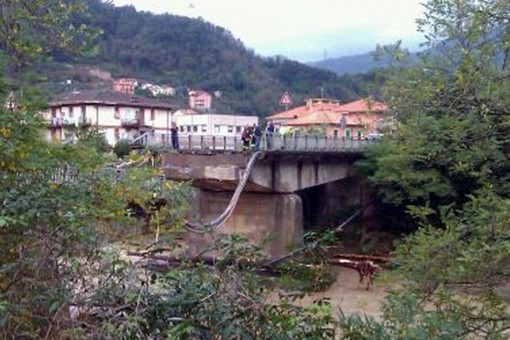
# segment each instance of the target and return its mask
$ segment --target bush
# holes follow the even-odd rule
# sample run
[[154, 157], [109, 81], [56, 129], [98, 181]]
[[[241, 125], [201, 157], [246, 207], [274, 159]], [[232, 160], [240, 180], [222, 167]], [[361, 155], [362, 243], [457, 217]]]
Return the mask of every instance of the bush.
[[111, 147], [108, 142], [104, 134], [96, 129], [89, 129], [82, 131], [77, 134], [78, 142], [90, 147], [94, 148], [97, 152], [102, 153], [107, 153], [111, 151]]
[[131, 148], [130, 144], [125, 141], [123, 141], [121, 140], [116, 143], [113, 149], [113, 152], [118, 156], [116, 157], [122, 158], [125, 156], [129, 155]]

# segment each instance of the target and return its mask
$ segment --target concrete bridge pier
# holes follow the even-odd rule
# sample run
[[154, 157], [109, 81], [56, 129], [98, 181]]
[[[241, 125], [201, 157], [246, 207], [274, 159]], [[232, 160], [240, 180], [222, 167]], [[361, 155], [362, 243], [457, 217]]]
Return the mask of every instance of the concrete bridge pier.
[[[230, 234], [235, 233], [245, 236], [251, 243], [260, 244], [268, 236], [268, 242], [263, 248], [267, 255], [274, 257], [286, 253], [289, 248], [303, 243], [303, 211], [301, 198], [295, 193], [266, 193], [244, 192], [241, 197], [232, 215], [224, 226], [218, 230], [218, 234]], [[214, 191], [194, 188], [194, 203], [191, 216], [200, 216], [203, 221], [211, 220], [221, 214], [230, 201], [232, 192]], [[211, 241], [211, 235], [187, 233], [186, 237], [188, 246], [187, 251], [192, 256], [199, 254]]]

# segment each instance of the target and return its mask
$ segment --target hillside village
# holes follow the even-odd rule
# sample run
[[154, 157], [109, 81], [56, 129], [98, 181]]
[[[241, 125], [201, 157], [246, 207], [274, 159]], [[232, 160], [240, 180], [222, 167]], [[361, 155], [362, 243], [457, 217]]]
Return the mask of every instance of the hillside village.
[[333, 138], [362, 139], [371, 134], [381, 132], [383, 116], [387, 109], [386, 105], [368, 98], [342, 104], [338, 99], [318, 98], [306, 98], [304, 105], [288, 106], [293, 102], [289, 96], [279, 112], [268, 112], [265, 119], [245, 113], [226, 114], [213, 108], [213, 101], [221, 101], [221, 91], [209, 92], [198, 89], [188, 89], [186, 105], [178, 104], [175, 99], [176, 89], [169, 85], [160, 85], [131, 78], [112, 79], [108, 72], [89, 67], [87, 71], [92, 75], [109, 81], [109, 88], [76, 90], [59, 94], [52, 99], [42, 114], [48, 124], [47, 139], [53, 141], [73, 141], [76, 128], [95, 128], [104, 134], [109, 144], [113, 145], [119, 141], [133, 142], [145, 134], [150, 134], [162, 144], [169, 144], [172, 127], [177, 129], [181, 135], [241, 137], [243, 129], [247, 126], [259, 125], [263, 129], [270, 120], [274, 124], [276, 133], [289, 132], [329, 136]]

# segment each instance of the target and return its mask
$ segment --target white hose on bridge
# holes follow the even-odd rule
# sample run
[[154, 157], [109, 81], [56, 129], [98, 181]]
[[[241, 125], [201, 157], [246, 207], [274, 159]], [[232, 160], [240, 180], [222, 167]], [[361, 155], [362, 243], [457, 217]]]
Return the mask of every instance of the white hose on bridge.
[[246, 167], [243, 175], [237, 186], [231, 199], [229, 203], [223, 213], [214, 219], [209, 222], [205, 223], [193, 222], [185, 221], [184, 227], [188, 230], [197, 233], [205, 233], [217, 230], [223, 226], [232, 214], [240, 198], [241, 194], [247, 183], [250, 177], [255, 165], [257, 160], [262, 153], [261, 151], [256, 151], [251, 157]]

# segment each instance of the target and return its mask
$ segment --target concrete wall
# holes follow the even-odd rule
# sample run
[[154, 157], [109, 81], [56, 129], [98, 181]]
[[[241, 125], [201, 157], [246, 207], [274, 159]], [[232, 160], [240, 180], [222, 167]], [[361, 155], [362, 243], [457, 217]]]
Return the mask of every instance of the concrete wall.
[[[219, 230], [219, 234], [230, 234], [235, 233], [243, 235], [252, 243], [259, 244], [268, 233], [270, 237], [270, 241], [264, 249], [267, 254], [274, 257], [286, 253], [289, 248], [302, 243], [303, 229], [302, 205], [300, 197], [294, 194], [273, 194], [243, 193], [232, 215], [224, 226]], [[196, 189], [193, 210], [190, 216], [201, 216], [202, 221], [210, 220], [221, 214], [230, 200], [232, 192], [215, 192]], [[188, 246], [188, 251], [192, 256], [200, 253], [211, 240], [211, 235], [202, 235], [189, 232], [187, 236]]]

